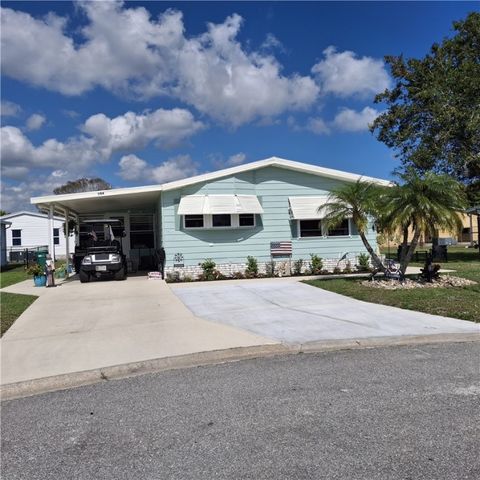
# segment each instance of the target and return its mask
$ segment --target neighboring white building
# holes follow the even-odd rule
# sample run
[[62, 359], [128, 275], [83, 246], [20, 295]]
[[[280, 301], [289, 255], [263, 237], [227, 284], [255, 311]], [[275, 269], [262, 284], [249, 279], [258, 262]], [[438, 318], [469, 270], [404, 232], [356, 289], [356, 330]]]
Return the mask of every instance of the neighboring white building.
[[5, 220], [1, 220], [0, 223], [0, 244], [1, 248], [0, 255], [0, 266], [2, 267], [7, 264], [6, 245], [6, 230], [10, 227], [11, 223]]
[[[21, 211], [8, 214], [0, 218], [2, 222], [7, 221], [12, 224], [6, 231], [6, 239], [7, 259], [10, 260], [12, 252], [24, 251], [26, 249], [35, 249], [49, 244], [48, 223], [49, 222], [48, 215], [37, 212]], [[56, 258], [65, 258], [66, 245], [63, 227], [64, 220], [60, 217], [54, 217], [53, 224], [53, 235]], [[74, 253], [74, 239], [70, 243], [70, 252]]]

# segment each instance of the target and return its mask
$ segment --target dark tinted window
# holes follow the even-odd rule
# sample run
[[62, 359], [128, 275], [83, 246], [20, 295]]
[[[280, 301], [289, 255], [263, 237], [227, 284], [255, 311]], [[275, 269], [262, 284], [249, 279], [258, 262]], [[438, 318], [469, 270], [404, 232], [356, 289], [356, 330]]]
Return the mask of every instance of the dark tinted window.
[[349, 221], [348, 219], [344, 219], [340, 224], [328, 230], [328, 236], [348, 236], [349, 234]]
[[230, 227], [231, 225], [231, 215], [227, 214], [220, 214], [216, 215], [212, 215], [212, 226], [215, 227]]
[[12, 230], [12, 245], [15, 246], [20, 246], [21, 244], [21, 230], [19, 229], [14, 229], [16, 230]]
[[239, 226], [254, 226], [255, 224], [254, 214], [240, 214], [239, 217]]
[[185, 215], [185, 228], [202, 228], [204, 225], [204, 219], [203, 215]]
[[300, 220], [300, 237], [313, 237], [322, 236], [322, 231], [321, 220]]

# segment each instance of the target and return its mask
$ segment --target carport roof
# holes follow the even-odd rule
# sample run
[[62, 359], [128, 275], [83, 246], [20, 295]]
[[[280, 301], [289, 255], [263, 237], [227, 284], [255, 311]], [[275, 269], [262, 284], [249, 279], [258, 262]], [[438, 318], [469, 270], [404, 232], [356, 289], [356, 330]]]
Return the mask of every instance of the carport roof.
[[77, 193], [62, 195], [54, 195], [31, 198], [31, 203], [44, 210], [48, 209], [50, 205], [54, 206], [55, 212], [62, 212], [66, 208], [78, 214], [89, 214], [102, 211], [123, 210], [134, 208], [140, 208], [151, 207], [159, 197], [161, 191], [173, 190], [198, 183], [205, 182], [232, 175], [269, 166], [273, 166], [348, 182], [354, 182], [360, 179], [366, 181], [382, 185], [391, 185], [388, 181], [384, 180], [298, 162], [275, 157], [238, 166], [158, 185], [147, 186]]

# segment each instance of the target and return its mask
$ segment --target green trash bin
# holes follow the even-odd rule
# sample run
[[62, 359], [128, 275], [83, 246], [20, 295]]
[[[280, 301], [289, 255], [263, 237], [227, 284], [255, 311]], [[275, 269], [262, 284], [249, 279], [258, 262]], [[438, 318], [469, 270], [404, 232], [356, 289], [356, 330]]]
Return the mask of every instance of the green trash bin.
[[36, 256], [37, 258], [37, 263], [44, 269], [45, 269], [46, 263], [46, 259], [48, 252], [49, 251], [38, 251]]

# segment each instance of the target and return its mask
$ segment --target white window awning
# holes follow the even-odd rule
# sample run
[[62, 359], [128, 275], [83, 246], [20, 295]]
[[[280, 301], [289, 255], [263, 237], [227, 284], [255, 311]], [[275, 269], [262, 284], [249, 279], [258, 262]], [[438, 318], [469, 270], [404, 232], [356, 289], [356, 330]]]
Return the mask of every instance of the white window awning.
[[189, 195], [181, 198], [178, 210], [178, 215], [227, 214], [263, 214], [263, 209], [259, 202], [258, 198], [254, 195]]
[[291, 218], [300, 220], [305, 219], [320, 219], [325, 217], [327, 212], [324, 206], [328, 201], [329, 196], [307, 196], [303, 197], [289, 197], [290, 210]]

